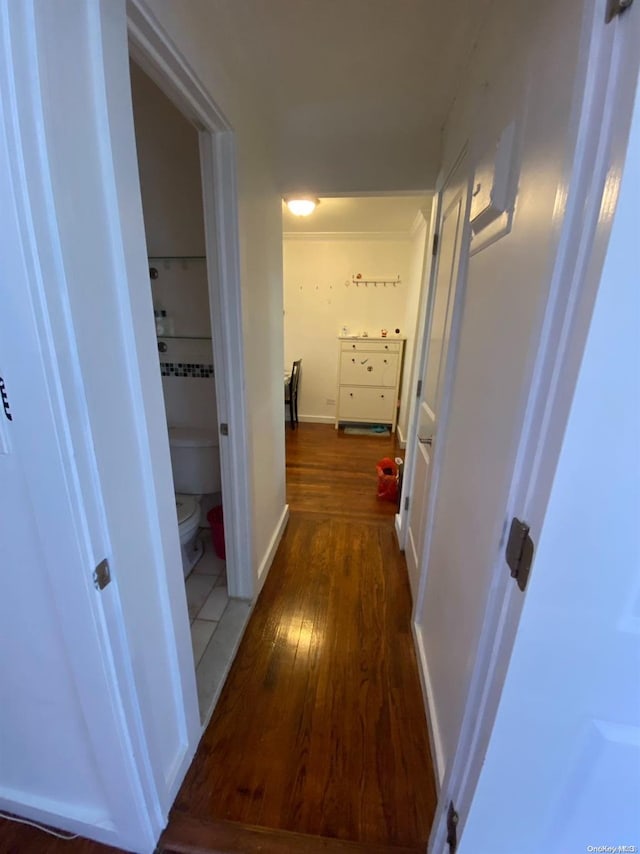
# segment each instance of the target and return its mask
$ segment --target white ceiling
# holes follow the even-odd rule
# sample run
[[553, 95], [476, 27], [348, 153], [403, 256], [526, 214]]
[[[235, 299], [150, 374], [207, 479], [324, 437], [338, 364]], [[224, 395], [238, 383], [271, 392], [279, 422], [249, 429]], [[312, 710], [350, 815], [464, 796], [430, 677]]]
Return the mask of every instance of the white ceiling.
[[306, 189], [323, 194], [432, 189], [439, 167], [441, 129], [450, 109], [490, 0], [281, 0], [182, 0], [187, 10], [211, 33], [211, 49], [218, 51], [236, 82], [253, 95], [256, 110], [268, 124], [275, 151], [281, 191]]
[[331, 234], [342, 233], [394, 233], [405, 236], [410, 232], [419, 210], [429, 210], [431, 202], [429, 195], [411, 196], [321, 198], [320, 203], [313, 213], [307, 217], [299, 217], [292, 215], [283, 203], [283, 230], [284, 234], [323, 233]]

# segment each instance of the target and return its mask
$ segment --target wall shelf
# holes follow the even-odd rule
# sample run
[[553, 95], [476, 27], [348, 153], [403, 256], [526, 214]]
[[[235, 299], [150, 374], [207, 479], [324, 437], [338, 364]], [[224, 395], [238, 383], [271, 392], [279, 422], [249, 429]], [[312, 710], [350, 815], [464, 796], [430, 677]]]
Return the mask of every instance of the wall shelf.
[[353, 274], [350, 280], [345, 281], [345, 285], [348, 286], [352, 284], [358, 286], [363, 285], [367, 287], [372, 284], [375, 288], [380, 285], [384, 286], [391, 285], [394, 287], [401, 283], [401, 278], [399, 274], [396, 278], [385, 277], [363, 277], [359, 274]]

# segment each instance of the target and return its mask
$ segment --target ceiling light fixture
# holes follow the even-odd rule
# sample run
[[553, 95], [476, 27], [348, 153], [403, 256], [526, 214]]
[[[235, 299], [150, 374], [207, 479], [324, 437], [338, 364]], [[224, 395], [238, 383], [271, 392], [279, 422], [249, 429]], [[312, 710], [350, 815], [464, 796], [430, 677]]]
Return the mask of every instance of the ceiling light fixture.
[[297, 198], [288, 198], [284, 200], [290, 212], [295, 215], [304, 217], [310, 215], [315, 209], [318, 204], [318, 200], [310, 197], [301, 197]]

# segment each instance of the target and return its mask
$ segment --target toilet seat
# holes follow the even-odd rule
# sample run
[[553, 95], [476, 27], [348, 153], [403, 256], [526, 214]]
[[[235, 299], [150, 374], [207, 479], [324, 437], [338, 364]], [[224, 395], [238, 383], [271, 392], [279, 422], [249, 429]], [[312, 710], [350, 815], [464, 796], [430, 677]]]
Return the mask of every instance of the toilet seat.
[[175, 498], [180, 540], [182, 544], [188, 541], [199, 526], [200, 516], [200, 504], [193, 496], [184, 494], [176, 493]]
[[194, 515], [200, 511], [200, 507], [198, 502], [193, 496], [184, 494], [176, 493], [175, 496], [177, 516], [178, 516], [178, 524], [181, 526], [189, 521]]
[[200, 502], [192, 495], [176, 493], [175, 497], [179, 536], [184, 576], [187, 577], [203, 553], [204, 547], [202, 540], [198, 537], [201, 514]]

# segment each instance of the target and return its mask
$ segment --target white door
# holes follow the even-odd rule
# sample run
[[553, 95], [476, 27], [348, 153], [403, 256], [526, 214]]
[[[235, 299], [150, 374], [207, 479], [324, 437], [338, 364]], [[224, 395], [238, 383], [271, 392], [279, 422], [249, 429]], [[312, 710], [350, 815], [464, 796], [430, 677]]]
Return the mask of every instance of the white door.
[[0, 808], [129, 850], [152, 851], [154, 838], [131, 745], [111, 655], [106, 652], [106, 627], [100, 596], [116, 596], [113, 586], [100, 593], [93, 585], [94, 562], [60, 390], [58, 368], [39, 288], [39, 270], [24, 209], [17, 203], [11, 176], [17, 176], [7, 148], [4, 121], [0, 114], [0, 252], [3, 260], [2, 307], [0, 314], [0, 375], [2, 379], [0, 411], [0, 622], [2, 637], [0, 668]]
[[[639, 851], [640, 842], [640, 546], [637, 535], [640, 516], [640, 353], [637, 222], [640, 216], [640, 96], [611, 237], [566, 432], [536, 551], [531, 576], [490, 741], [460, 843], [460, 854], [533, 852]], [[602, 413], [597, 429], [599, 447], [607, 449], [606, 460], [594, 458], [594, 406]], [[496, 821], [495, 807], [504, 792], [516, 793]], [[621, 65], [635, 86], [633, 61]], [[635, 45], [640, 34], [640, 8], [636, 9]], [[619, 22], [632, 29], [632, 19]]]
[[[638, 188], [640, 184], [640, 100], [637, 93], [640, 31], [640, 7], [636, 4], [607, 25], [599, 5], [586, 4], [579, 75], [569, 79], [580, 104], [579, 132], [573, 148], [557, 147], [563, 157], [572, 152], [562, 187], [567, 200], [546, 312], [546, 334], [540, 337], [522, 432], [503, 519], [516, 516], [528, 523], [535, 546], [530, 579], [523, 595], [508, 573], [502, 542], [480, 593], [488, 599], [481, 627], [456, 654], [465, 667], [475, 658], [461, 729], [448, 737], [452, 746], [428, 849], [435, 854], [446, 851], [448, 806], [452, 801], [458, 813], [459, 854], [601, 851], [637, 851], [640, 839], [640, 600], [638, 528], [640, 509], [638, 439], [640, 435], [638, 321]], [[435, 605], [424, 617], [448, 660], [439, 682], [445, 689], [460, 682], [461, 665], [451, 666], [451, 642], [444, 643], [437, 613], [467, 615], [455, 625], [456, 634], [466, 631], [470, 612], [460, 593], [448, 601], [441, 588], [427, 591]], [[447, 580], [461, 591], [460, 573], [451, 559], [446, 566]], [[442, 718], [450, 734], [456, 706], [448, 701]], [[548, 164], [553, 135], [548, 127], [542, 139]], [[497, 458], [478, 448], [476, 423], [472, 450], [476, 457]], [[539, 227], [541, 205], [536, 203], [531, 238]], [[475, 537], [474, 575], [483, 570]], [[541, 104], [548, 105], [548, 81], [543, 81]], [[477, 600], [481, 589], [475, 581], [469, 593]], [[468, 293], [480, 282], [471, 271]], [[554, 63], [549, 64], [554, 83], [560, 86]], [[477, 349], [472, 362], [472, 381], [477, 371]], [[499, 267], [490, 267], [491, 279], [499, 279]], [[635, 97], [635, 110], [631, 135], [628, 126]], [[494, 448], [507, 446], [500, 435]], [[496, 351], [495, 329], [489, 344]], [[593, 450], [607, 449], [602, 459]], [[492, 372], [492, 382], [505, 393]]]
[[466, 159], [462, 159], [441, 192], [441, 217], [438, 229], [438, 245], [437, 266], [429, 303], [425, 356], [412, 455], [414, 464], [409, 503], [406, 555], [412, 592], [416, 600], [420, 567], [428, 521], [430, 487], [434, 454], [439, 426], [454, 311], [458, 290], [461, 250], [463, 242], [467, 195], [465, 172]]

